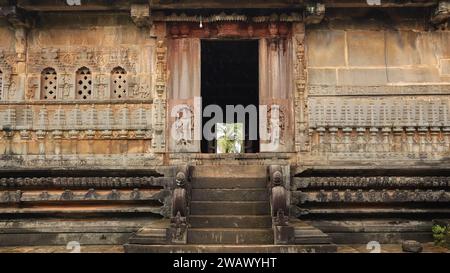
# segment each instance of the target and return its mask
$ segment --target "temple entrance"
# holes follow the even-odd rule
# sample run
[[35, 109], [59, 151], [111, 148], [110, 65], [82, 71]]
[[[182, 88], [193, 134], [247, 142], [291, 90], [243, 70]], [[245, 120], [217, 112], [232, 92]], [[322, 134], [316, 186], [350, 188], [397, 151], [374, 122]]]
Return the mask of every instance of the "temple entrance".
[[[257, 40], [201, 40], [201, 92], [203, 109], [209, 105], [217, 105], [222, 109], [224, 122], [227, 116], [227, 111], [226, 106], [230, 105], [234, 106], [241, 105], [245, 108], [252, 105], [259, 109], [259, 45]], [[251, 129], [256, 130], [256, 135], [258, 135], [258, 111], [256, 110], [256, 123], [247, 112], [245, 115], [245, 122], [242, 127], [240, 133], [244, 139], [242, 143], [241, 152], [250, 153], [255, 153], [259, 152], [259, 137], [251, 133]], [[217, 140], [207, 140], [203, 135], [201, 146], [202, 153], [218, 153], [218, 144]], [[227, 123], [240, 123], [238, 115], [234, 113], [234, 118], [231, 122], [228, 119]], [[202, 124], [204, 127], [212, 117], [203, 117]], [[216, 125], [212, 128], [215, 134], [222, 129]]]

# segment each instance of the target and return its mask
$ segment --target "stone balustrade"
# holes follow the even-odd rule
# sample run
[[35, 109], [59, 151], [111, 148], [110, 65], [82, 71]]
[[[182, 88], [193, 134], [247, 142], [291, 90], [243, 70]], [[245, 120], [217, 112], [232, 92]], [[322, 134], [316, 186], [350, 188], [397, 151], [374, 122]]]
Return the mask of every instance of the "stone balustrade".
[[310, 133], [312, 153], [398, 153], [410, 156], [423, 156], [450, 153], [450, 115], [448, 99], [420, 99], [392, 98], [388, 100], [380, 99], [332, 99], [328, 98], [326, 103], [321, 99], [311, 99], [310, 104]]
[[100, 103], [90, 104], [35, 104], [20, 104], [0, 105], [0, 125], [2, 129], [0, 133], [0, 154], [25, 156], [30, 155], [52, 155], [61, 156], [65, 155], [126, 154], [145, 154], [151, 150], [152, 128], [152, 104], [137, 103], [133, 104], [104, 104]]

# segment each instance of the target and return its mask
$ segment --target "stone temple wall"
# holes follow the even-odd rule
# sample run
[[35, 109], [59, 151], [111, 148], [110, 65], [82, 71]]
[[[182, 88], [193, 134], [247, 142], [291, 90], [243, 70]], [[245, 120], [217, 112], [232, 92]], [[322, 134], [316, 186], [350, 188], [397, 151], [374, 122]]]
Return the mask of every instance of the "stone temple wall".
[[160, 116], [154, 109], [156, 70], [156, 38], [151, 36], [149, 29], [136, 27], [128, 14], [101, 14], [78, 13], [73, 14], [46, 14], [40, 17], [32, 28], [12, 27], [4, 21], [0, 25], [0, 67], [1, 73], [0, 124], [3, 128], [0, 144], [0, 152], [4, 157], [0, 164], [4, 167], [14, 168], [79, 167], [133, 168], [160, 165], [160, 159], [154, 153], [160, 146], [152, 142], [155, 124]]
[[396, 165], [421, 165], [424, 161], [433, 162], [434, 167], [445, 163], [450, 153], [450, 77], [449, 73], [450, 47], [450, 31], [432, 31], [425, 29], [418, 18], [413, 25], [410, 20], [396, 21], [388, 24], [388, 20], [367, 20], [362, 23], [357, 23], [357, 19], [347, 20], [337, 16], [317, 26], [307, 29], [306, 38], [307, 44], [308, 98], [311, 145], [311, 157], [305, 160], [307, 164], [329, 165], [331, 161], [338, 165], [361, 165], [365, 162], [383, 161], [382, 165], [392, 167]]

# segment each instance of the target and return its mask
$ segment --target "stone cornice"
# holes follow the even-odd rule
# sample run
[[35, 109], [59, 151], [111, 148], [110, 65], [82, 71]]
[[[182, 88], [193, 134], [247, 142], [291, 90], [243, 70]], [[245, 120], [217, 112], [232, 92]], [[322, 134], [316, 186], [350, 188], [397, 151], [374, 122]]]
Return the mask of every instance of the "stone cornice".
[[[178, 10], [183, 9], [185, 10], [212, 9], [297, 9], [305, 7], [313, 1], [301, 0], [254, 0], [232, 1], [210, 0], [119, 0], [115, 1], [101, 0], [81, 0], [81, 6], [71, 6], [67, 4], [65, 0], [61, 0], [55, 3], [55, 0], [42, 0], [38, 1], [24, 0], [17, 0], [17, 6], [28, 11], [105, 11], [110, 10], [125, 11], [129, 10], [133, 4], [149, 4], [152, 9], [161, 10]], [[378, 7], [428, 7], [437, 5], [439, 1], [435, 0], [426, 1], [422, 0], [397, 1], [391, 0], [383, 0]], [[325, 4], [326, 8], [356, 8], [377, 7], [373, 5], [369, 5], [366, 0], [348, 0], [344, 1], [328, 0], [320, 1]], [[4, 0], [0, 5], [5, 5]]]

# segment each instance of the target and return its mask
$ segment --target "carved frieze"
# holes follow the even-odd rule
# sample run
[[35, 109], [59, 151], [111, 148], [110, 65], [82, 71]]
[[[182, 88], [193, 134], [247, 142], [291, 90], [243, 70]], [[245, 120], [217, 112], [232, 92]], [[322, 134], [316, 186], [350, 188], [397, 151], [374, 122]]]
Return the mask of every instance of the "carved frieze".
[[349, 203], [377, 203], [398, 202], [402, 203], [407, 202], [450, 202], [450, 194], [448, 191], [440, 190], [435, 191], [429, 190], [400, 190], [373, 190], [365, 191], [361, 190], [329, 191], [321, 190], [318, 192], [306, 192], [296, 191], [292, 192], [292, 196], [295, 202], [299, 202], [300, 204], [313, 202], [316, 203], [344, 202]]
[[378, 176], [360, 177], [354, 176], [356, 177], [295, 177], [292, 190], [315, 189], [323, 189], [327, 190], [336, 189], [393, 189], [397, 188], [436, 189], [450, 188], [450, 177], [444, 176], [430, 176], [416, 177], [394, 176]]

